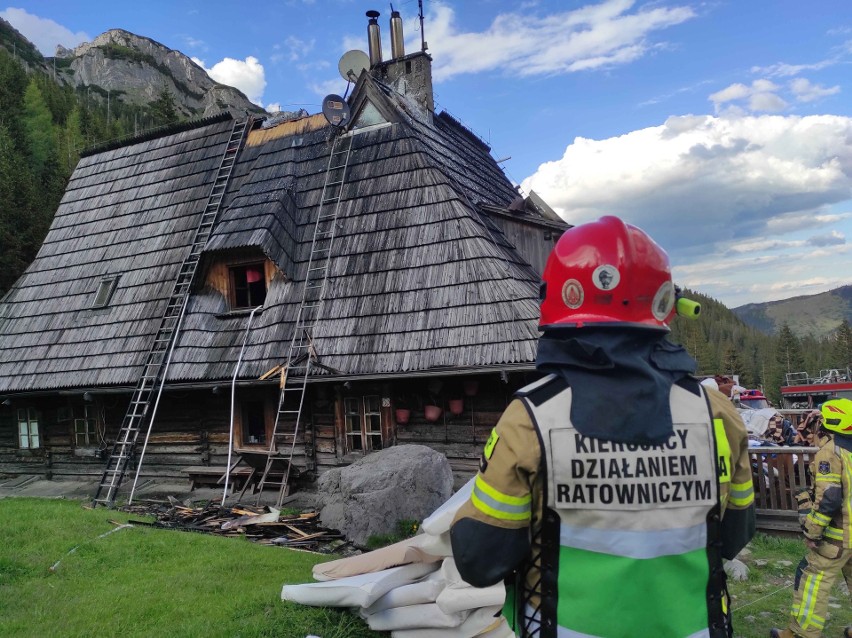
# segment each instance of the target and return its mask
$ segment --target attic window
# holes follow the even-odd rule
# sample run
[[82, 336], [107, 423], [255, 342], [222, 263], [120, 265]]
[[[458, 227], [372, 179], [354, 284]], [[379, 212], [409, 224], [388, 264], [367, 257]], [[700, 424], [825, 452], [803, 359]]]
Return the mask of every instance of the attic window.
[[388, 121], [384, 118], [378, 110], [371, 102], [367, 101], [355, 118], [353, 126], [360, 128], [385, 123]]
[[100, 282], [93, 303], [91, 307], [96, 309], [108, 306], [114, 292], [116, 288], [119, 277], [118, 275], [104, 276]]
[[266, 285], [265, 268], [263, 262], [246, 263], [229, 267], [231, 290], [231, 301], [233, 309], [253, 308], [264, 304], [267, 291]]

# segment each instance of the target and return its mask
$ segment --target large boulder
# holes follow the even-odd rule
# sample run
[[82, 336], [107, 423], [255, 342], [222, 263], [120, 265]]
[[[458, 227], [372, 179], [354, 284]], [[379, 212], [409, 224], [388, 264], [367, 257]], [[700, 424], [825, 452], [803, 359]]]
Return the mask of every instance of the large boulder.
[[369, 454], [350, 466], [330, 470], [321, 475], [318, 482], [318, 501], [322, 525], [339, 531], [358, 545], [365, 545], [370, 536], [394, 533], [398, 531], [397, 522], [404, 520], [423, 521], [452, 495], [453, 479], [451, 468], [445, 456], [429, 447], [418, 445], [400, 445]]

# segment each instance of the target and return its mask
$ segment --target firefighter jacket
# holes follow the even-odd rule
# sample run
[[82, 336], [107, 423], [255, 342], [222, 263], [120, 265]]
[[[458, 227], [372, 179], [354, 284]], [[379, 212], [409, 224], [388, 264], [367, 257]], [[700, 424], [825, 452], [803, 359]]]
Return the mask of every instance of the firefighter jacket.
[[804, 534], [807, 538], [840, 548], [852, 549], [852, 437], [839, 434], [829, 434], [824, 432], [819, 441], [819, 449], [810, 465], [812, 483], [811, 512], [804, 518], [803, 525]]
[[562, 378], [551, 375], [517, 393], [487, 441], [471, 498], [457, 513], [451, 532], [454, 558], [464, 580], [479, 586], [495, 583], [517, 570], [516, 631], [521, 636], [579, 635], [605, 638], [628, 635], [652, 635], [660, 637], [725, 636], [728, 623], [723, 601], [724, 579], [722, 557], [733, 558], [754, 534], [753, 490], [745, 429], [730, 401], [717, 391], [704, 391], [692, 377], [672, 387], [670, 399], [674, 429], [670, 438], [659, 446], [619, 443], [581, 436], [569, 421], [571, 390]]

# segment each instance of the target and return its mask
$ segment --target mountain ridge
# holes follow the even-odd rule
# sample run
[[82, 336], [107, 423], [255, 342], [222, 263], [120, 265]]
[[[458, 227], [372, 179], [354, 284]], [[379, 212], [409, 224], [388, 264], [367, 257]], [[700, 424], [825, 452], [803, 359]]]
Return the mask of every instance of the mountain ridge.
[[205, 70], [180, 51], [172, 49], [150, 38], [132, 33], [123, 29], [111, 29], [72, 49], [57, 46], [56, 56], [46, 58], [21, 34], [9, 23], [0, 18], [0, 44], [24, 63], [27, 68], [36, 68], [53, 77], [56, 82], [87, 93], [87, 97], [104, 103], [116, 99], [127, 104], [148, 107], [164, 92], [171, 94], [177, 114], [183, 118], [207, 117], [226, 111], [237, 117], [245, 117], [245, 113], [266, 114], [265, 109], [251, 102], [239, 89], [213, 81]]
[[802, 295], [782, 300], [748, 304], [731, 309], [733, 313], [748, 325], [768, 334], [777, 334], [782, 325], [786, 323], [794, 334], [799, 337], [811, 336], [818, 339], [827, 337], [834, 334], [844, 319], [852, 323], [852, 285], [844, 285], [826, 292], [810, 295]]

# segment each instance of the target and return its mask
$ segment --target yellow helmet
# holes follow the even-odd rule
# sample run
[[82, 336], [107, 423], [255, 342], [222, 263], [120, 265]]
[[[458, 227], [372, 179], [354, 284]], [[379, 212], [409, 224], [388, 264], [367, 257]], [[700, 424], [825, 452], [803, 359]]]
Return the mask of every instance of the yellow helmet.
[[844, 398], [826, 401], [822, 406], [821, 411], [823, 419], [823, 427], [828, 430], [839, 433], [852, 435], [852, 400]]

